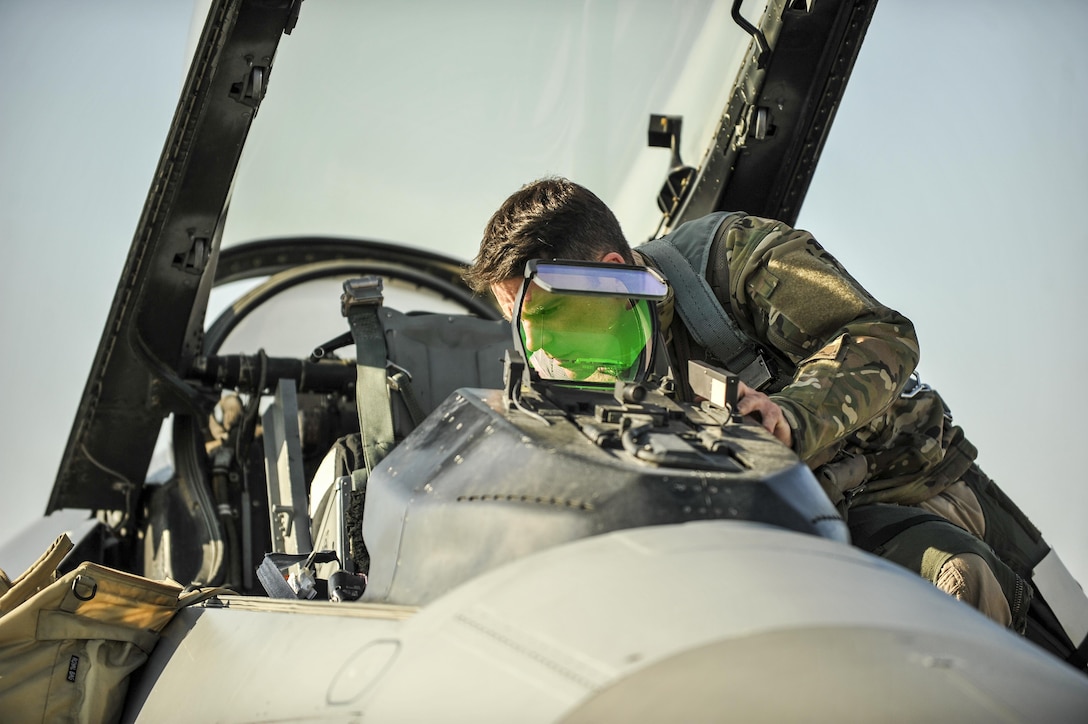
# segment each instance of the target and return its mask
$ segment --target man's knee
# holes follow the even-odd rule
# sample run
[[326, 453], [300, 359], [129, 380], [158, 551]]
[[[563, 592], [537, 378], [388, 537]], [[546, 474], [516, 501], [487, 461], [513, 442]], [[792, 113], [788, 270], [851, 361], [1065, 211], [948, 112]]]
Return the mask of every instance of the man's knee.
[[971, 553], [961, 553], [948, 559], [937, 573], [935, 585], [953, 597], [971, 605], [996, 622], [1005, 627], [1012, 626], [1012, 615], [1008, 602], [1000, 584], [991, 568], [981, 556]]
[[974, 606], [990, 618], [1015, 631], [1023, 634], [1032, 595], [1031, 587], [1000, 559], [987, 544], [967, 531], [943, 518], [921, 510], [904, 506], [869, 505], [851, 511], [849, 522], [854, 543], [863, 549], [910, 569], [942, 590]]

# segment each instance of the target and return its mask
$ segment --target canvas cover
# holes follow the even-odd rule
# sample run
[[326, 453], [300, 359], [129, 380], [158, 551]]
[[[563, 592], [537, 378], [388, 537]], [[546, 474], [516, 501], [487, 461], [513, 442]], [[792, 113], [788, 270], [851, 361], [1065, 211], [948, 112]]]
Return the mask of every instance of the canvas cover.
[[74, 545], [65, 533], [23, 574], [12, 581], [0, 570], [0, 711], [5, 721], [34, 722], [112, 722], [120, 718], [130, 675], [146, 661], [162, 630], [180, 607], [201, 601], [226, 589], [185, 590], [173, 581], [156, 581], [86, 562], [58, 578], [57, 566]]

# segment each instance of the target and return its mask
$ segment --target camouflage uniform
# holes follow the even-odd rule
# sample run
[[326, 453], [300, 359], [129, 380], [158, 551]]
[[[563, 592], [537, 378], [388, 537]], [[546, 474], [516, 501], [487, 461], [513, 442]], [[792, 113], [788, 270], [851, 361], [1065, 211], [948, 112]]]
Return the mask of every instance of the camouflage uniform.
[[[935, 583], [942, 583], [942, 570], [952, 557], [967, 555], [959, 562], [983, 559], [994, 574], [1008, 604], [1007, 625], [1024, 633], [1032, 590], [1026, 579], [1049, 549], [1032, 525], [973, 462], [976, 453], [936, 392], [911, 377], [920, 355], [912, 322], [874, 299], [811, 235], [776, 221], [749, 216], [720, 214], [725, 224], [696, 220], [704, 240], [673, 242], [677, 249], [686, 244], [688, 260], [706, 259], [706, 267], [695, 270], [706, 278], [718, 300], [739, 327], [779, 369], [780, 375], [765, 388], [791, 425], [795, 452], [812, 467], [828, 495], [846, 512], [856, 545], [909, 567]], [[674, 308], [671, 298], [661, 305], [661, 320], [672, 362], [699, 359], [722, 365], [679, 323], [673, 324]], [[950, 522], [948, 512], [960, 498], [981, 509], [986, 520], [966, 529]], [[673, 364], [680, 396], [689, 396], [685, 364]], [[953, 502], [934, 503], [946, 494]], [[694, 245], [702, 247], [701, 255], [692, 253]]]
[[[732, 216], [720, 240], [710, 250], [705, 276], [716, 296], [743, 333], [753, 340], [783, 373], [769, 391], [791, 425], [795, 452], [815, 469], [830, 468], [824, 487], [837, 502], [847, 495], [855, 502], [917, 502], [941, 491], [939, 485], [953, 482], [956, 477], [927, 486], [917, 484], [919, 475], [941, 467], [954, 436], [958, 445], [963, 437], [946, 434], [945, 408], [931, 390], [903, 398], [920, 355], [912, 322], [874, 299], [810, 234], [774, 221], [747, 216]], [[672, 360], [708, 359], [711, 355], [697, 344], [680, 323], [674, 326], [672, 298], [661, 305], [662, 329], [666, 329]], [[911, 459], [891, 458], [886, 454], [890, 447], [911, 448]], [[968, 447], [960, 474], [970, 463], [975, 451]], [[913, 491], [909, 500], [901, 496], [904, 484]], [[680, 394], [689, 394], [684, 383]], [[902, 445], [909, 436], [913, 444]]]

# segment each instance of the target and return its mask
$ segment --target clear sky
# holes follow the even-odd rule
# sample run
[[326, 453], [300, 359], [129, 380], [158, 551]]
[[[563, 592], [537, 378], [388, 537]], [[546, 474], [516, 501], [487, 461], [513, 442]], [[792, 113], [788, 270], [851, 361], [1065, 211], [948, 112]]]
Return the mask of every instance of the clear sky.
[[0, 0], [0, 237], [4, 254], [0, 292], [1, 379], [4, 387], [5, 414], [0, 415], [0, 537], [43, 514], [117, 284], [182, 86], [192, 7], [188, 0], [148, 2], [117, 0], [89, 3], [78, 0]]
[[[1088, 47], [1088, 5], [1077, 0], [960, 0], [881, 0], [800, 220], [880, 299], [914, 319], [923, 344], [921, 374], [940, 389], [976, 446], [984, 469], [1030, 514], [1082, 582], [1088, 582], [1088, 474], [1079, 455], [1082, 411], [1088, 408], [1088, 388], [1078, 383], [1088, 346], [1074, 315], [1085, 308], [1088, 230], [1078, 216], [1088, 195]], [[192, 11], [190, 0], [143, 2], [136, 0], [0, 0], [0, 235], [5, 255], [0, 290], [1, 373], [8, 413], [0, 417], [0, 538], [42, 513], [178, 96]]]
[[1076, 0], [1012, 1], [881, 0], [798, 223], [818, 237], [877, 298], [912, 318], [920, 334], [922, 377], [940, 390], [956, 419], [979, 449], [979, 464], [1028, 514], [1084, 585], [1088, 583], [1088, 472], [1085, 468], [1083, 415], [1088, 406], [1088, 387], [1081, 383], [1088, 346], [1077, 316], [1088, 307], [1088, 229], [1082, 220], [1088, 189], [1088, 4]]

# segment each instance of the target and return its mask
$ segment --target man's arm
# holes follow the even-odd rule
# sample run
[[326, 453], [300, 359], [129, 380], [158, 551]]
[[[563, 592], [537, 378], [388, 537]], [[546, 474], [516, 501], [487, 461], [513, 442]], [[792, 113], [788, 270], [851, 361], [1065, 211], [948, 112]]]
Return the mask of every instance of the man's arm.
[[[792, 382], [768, 399], [753, 395], [750, 404], [766, 418], [772, 402], [779, 407], [793, 434], [787, 436], [801, 459], [808, 460], [832, 446], [882, 413], [899, 395], [918, 362], [918, 343], [911, 321], [876, 301], [810, 234], [771, 220], [746, 217], [729, 230], [718, 252], [718, 265], [727, 262], [729, 302], [740, 326], [762, 343], [775, 348], [798, 366]], [[780, 440], [785, 438], [778, 430], [772, 430]]]

